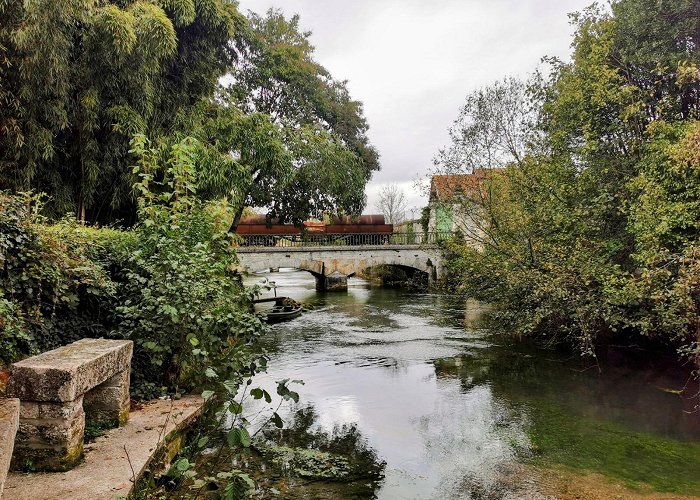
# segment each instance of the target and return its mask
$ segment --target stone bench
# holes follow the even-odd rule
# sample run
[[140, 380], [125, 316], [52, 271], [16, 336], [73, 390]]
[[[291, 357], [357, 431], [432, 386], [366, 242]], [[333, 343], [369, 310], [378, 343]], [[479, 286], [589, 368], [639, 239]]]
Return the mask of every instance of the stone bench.
[[0, 498], [1, 498], [5, 482], [10, 465], [15, 437], [18, 426], [20, 403], [18, 399], [8, 399], [0, 398]]
[[85, 420], [104, 426], [116, 427], [125, 423], [128, 417], [130, 366], [134, 342], [121, 340], [84, 339], [71, 344], [15, 363], [12, 367], [6, 396], [20, 399], [20, 416], [11, 468], [17, 470], [63, 471], [73, 468], [82, 458]]

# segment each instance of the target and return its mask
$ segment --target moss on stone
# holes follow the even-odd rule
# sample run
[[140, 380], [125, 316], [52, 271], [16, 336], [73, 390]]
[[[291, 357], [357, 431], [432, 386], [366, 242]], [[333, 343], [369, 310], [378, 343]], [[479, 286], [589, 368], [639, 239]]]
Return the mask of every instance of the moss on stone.
[[125, 407], [120, 410], [118, 420], [117, 426], [120, 427], [125, 425], [128, 421], [130, 410], [129, 404], [125, 406]]
[[82, 461], [84, 457], [84, 450], [82, 442], [74, 447], [69, 449], [67, 453], [59, 460], [60, 467], [59, 471], [66, 471], [72, 469]]
[[58, 472], [64, 472], [70, 470], [80, 463], [84, 457], [83, 442], [67, 450], [65, 454], [49, 456], [47, 450], [40, 449], [36, 450], [21, 449], [16, 451], [13, 455], [11, 469], [16, 471], [29, 472], [41, 471]]

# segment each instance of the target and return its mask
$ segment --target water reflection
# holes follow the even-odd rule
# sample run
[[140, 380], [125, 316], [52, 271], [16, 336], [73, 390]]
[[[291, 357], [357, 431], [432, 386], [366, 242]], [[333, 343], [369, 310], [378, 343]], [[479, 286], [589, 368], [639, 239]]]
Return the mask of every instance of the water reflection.
[[268, 349], [274, 353], [263, 386], [281, 378], [301, 378], [307, 383], [300, 392], [303, 401], [314, 408], [313, 428], [329, 433], [340, 425], [355, 425], [380, 459], [386, 462], [384, 481], [375, 493], [381, 499], [435, 498], [497, 498], [536, 495], [536, 486], [517, 475], [518, 464], [544, 459], [593, 470], [632, 482], [644, 480], [665, 491], [677, 484], [685, 494], [700, 484], [690, 472], [700, 470], [700, 418], [683, 412], [683, 400], [671, 391], [683, 384], [680, 378], [642, 371], [608, 370], [601, 376], [556, 356], [521, 346], [496, 342], [477, 326], [478, 304], [464, 306], [451, 297], [427, 294], [411, 295], [401, 291], [375, 288], [360, 280], [350, 279], [348, 293], [316, 294], [313, 279], [305, 272], [282, 272], [271, 276], [280, 286], [278, 293], [313, 305], [315, 309], [290, 322], [275, 326], [266, 341]]

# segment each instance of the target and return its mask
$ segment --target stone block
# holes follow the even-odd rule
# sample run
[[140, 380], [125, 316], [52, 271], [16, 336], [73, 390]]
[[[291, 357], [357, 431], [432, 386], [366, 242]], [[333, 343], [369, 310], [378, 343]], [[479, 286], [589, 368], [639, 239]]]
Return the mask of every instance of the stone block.
[[81, 460], [83, 452], [83, 439], [85, 423], [85, 414], [82, 407], [82, 397], [75, 401], [66, 403], [21, 403], [20, 415], [24, 415], [20, 420], [16, 436], [14, 453], [11, 466], [13, 470], [23, 470], [64, 471], [73, 467]]
[[73, 401], [62, 403], [32, 402], [34, 401], [22, 401], [20, 407], [20, 418], [22, 421], [33, 420], [39, 421], [66, 420], [70, 420], [83, 411], [83, 398], [81, 397]]
[[19, 423], [20, 403], [18, 399], [3, 399], [0, 399], [0, 497], [2, 497], [3, 489], [12, 458], [15, 438]]
[[129, 385], [130, 377], [129, 370], [124, 370], [93, 389], [87, 392], [84, 397], [83, 407], [85, 411], [87, 420], [101, 424], [108, 424], [112, 426], [119, 426], [125, 424], [128, 417], [130, 404], [129, 389]]
[[116, 426], [126, 422], [129, 409], [129, 376], [133, 345], [131, 341], [96, 339], [85, 339], [13, 364], [7, 392], [20, 398], [19, 421], [15, 441], [11, 467], [16, 470], [66, 471], [75, 466], [83, 457], [83, 441], [87, 408], [92, 419], [97, 419], [100, 423]]
[[84, 451], [81, 431], [80, 436], [80, 440], [73, 443], [67, 443], [63, 446], [58, 446], [54, 448], [32, 448], [28, 447], [16, 449], [12, 459], [11, 467], [12, 471], [33, 472], [41, 471], [48, 472], [64, 472], [72, 469], [81, 462], [84, 456]]

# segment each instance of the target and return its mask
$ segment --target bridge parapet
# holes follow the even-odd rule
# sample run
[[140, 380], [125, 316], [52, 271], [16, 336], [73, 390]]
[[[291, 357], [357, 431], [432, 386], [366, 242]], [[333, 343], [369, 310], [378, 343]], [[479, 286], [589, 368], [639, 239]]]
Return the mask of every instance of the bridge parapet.
[[236, 248], [237, 253], [268, 253], [272, 254], [277, 253], [302, 252], [312, 252], [316, 253], [323, 252], [367, 251], [372, 250], [387, 251], [392, 250], [396, 251], [401, 250], [434, 250], [439, 248], [439, 244], [403, 245], [379, 244], [373, 245], [361, 245], [335, 246], [331, 245], [321, 246], [276, 246], [269, 247], [261, 246], [244, 246]]
[[425, 233], [393, 233], [389, 234], [379, 233], [318, 233], [308, 232], [300, 235], [294, 234], [287, 235], [265, 234], [248, 234], [240, 235], [242, 239], [241, 248], [251, 247], [256, 248], [262, 247], [267, 248], [276, 247], [280, 248], [311, 247], [386, 246], [396, 246], [437, 245], [441, 242], [447, 240], [452, 234], [435, 232]]

